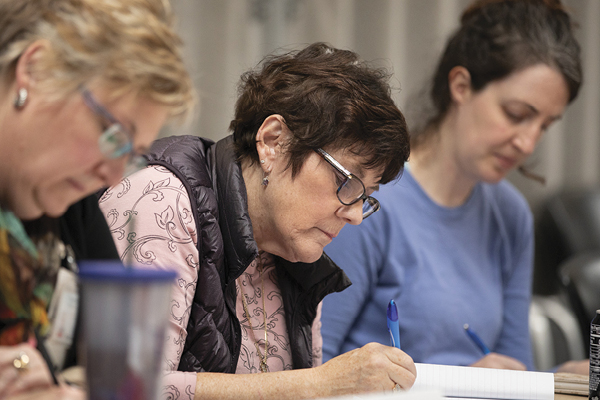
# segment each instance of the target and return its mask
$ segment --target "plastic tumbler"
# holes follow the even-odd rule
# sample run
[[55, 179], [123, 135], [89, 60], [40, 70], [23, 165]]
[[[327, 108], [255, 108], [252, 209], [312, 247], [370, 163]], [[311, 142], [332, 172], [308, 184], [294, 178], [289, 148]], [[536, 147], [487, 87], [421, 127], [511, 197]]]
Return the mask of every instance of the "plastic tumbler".
[[120, 261], [85, 261], [80, 263], [79, 273], [81, 284], [82, 308], [82, 341], [89, 397], [90, 400], [155, 400], [159, 397], [164, 358], [163, 354], [171, 288], [176, 275], [173, 271], [134, 268], [126, 268]]

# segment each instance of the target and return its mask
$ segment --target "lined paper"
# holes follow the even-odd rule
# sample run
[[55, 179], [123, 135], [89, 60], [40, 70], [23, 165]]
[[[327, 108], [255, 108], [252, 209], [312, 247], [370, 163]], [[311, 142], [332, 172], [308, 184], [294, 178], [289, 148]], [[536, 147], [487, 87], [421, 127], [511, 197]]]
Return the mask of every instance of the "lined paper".
[[436, 389], [441, 391], [445, 397], [462, 397], [480, 399], [536, 400], [554, 400], [554, 377], [553, 373], [484, 368], [442, 365], [415, 363], [417, 371], [417, 377], [413, 389], [419, 390], [428, 389]]
[[447, 400], [446, 398], [442, 397], [439, 391], [430, 390], [424, 391], [415, 391], [411, 390], [409, 391], [387, 392], [383, 392], [342, 396], [325, 398], [319, 400]]

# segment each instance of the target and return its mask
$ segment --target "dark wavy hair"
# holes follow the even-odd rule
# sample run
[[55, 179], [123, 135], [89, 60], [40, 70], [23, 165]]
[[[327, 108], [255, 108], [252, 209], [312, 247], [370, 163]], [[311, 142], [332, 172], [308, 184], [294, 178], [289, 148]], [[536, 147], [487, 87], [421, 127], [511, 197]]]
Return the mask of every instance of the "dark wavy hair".
[[569, 91], [569, 103], [576, 98], [582, 81], [582, 71], [580, 55], [580, 47], [574, 36], [572, 23], [569, 15], [559, 0], [478, 0], [465, 10], [461, 18], [461, 26], [448, 41], [434, 75], [430, 96], [434, 108], [433, 115], [429, 116], [423, 129], [415, 130], [411, 139], [413, 147], [419, 145], [429, 136], [430, 128], [435, 127], [442, 121], [451, 104], [448, 77], [450, 70], [457, 66], [464, 66], [470, 73], [472, 89], [479, 92], [489, 83], [506, 77], [512, 73], [537, 64], [545, 64], [555, 69], [563, 76]]
[[332, 150], [347, 149], [363, 158], [362, 167], [366, 169], [382, 169], [381, 183], [387, 183], [399, 175], [409, 155], [409, 138], [405, 119], [390, 96], [389, 73], [383, 69], [374, 68], [359, 60], [358, 55], [353, 52], [334, 48], [324, 43], [314, 43], [300, 51], [266, 57], [258, 69], [247, 72], [242, 76], [235, 111], [235, 118], [229, 123], [234, 139], [235, 151], [239, 161], [248, 160], [259, 162], [256, 146], [256, 134], [265, 119], [272, 114], [280, 114], [292, 133], [290, 141], [285, 145], [293, 178], [299, 172], [307, 157], [318, 147]]

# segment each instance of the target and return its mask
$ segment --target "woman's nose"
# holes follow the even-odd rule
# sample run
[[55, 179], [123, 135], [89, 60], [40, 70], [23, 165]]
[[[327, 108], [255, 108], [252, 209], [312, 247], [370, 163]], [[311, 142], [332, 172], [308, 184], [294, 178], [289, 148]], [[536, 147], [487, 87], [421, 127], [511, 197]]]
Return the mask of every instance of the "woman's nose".
[[533, 129], [533, 128], [521, 133], [516, 135], [513, 141], [514, 146], [518, 148], [520, 152], [526, 155], [532, 154], [534, 150], [541, 135], [541, 129], [537, 128]]
[[99, 178], [103, 181], [106, 186], [109, 187], [117, 184], [123, 177], [124, 172], [127, 161], [127, 157], [121, 157], [114, 159], [106, 159], [103, 161], [96, 167], [95, 172]]
[[341, 218], [342, 218], [348, 223], [354, 225], [358, 225], [362, 222], [363, 218], [362, 217], [363, 213], [362, 208], [363, 202], [364, 201], [360, 200], [355, 203], [351, 205], [341, 205], [336, 214]]

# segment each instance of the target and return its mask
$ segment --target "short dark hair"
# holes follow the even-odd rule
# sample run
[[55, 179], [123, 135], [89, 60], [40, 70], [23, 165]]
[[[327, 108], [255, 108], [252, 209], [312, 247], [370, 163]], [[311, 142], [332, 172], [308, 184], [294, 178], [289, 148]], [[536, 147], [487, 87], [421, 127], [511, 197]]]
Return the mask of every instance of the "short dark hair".
[[453, 67], [464, 66], [470, 73], [472, 88], [476, 91], [483, 89], [488, 83], [504, 78], [512, 73], [537, 64], [545, 64], [555, 69], [563, 76], [569, 91], [569, 103], [576, 98], [582, 81], [582, 71], [580, 55], [580, 47], [574, 36], [571, 19], [559, 0], [478, 0], [465, 10], [461, 18], [461, 26], [448, 41], [435, 73], [430, 94], [435, 113], [429, 117], [424, 129], [414, 131], [413, 145], [419, 144], [422, 139], [420, 135], [430, 127], [439, 124], [447, 112], [451, 103], [449, 88], [448, 75]]
[[362, 168], [383, 170], [381, 183], [386, 183], [398, 177], [409, 154], [409, 137], [404, 117], [391, 98], [391, 89], [388, 83], [390, 75], [385, 69], [371, 67], [359, 59], [357, 54], [351, 51], [336, 49], [324, 43], [314, 43], [300, 51], [270, 56], [264, 59], [259, 68], [242, 75], [235, 111], [235, 116], [230, 125], [234, 137], [235, 151], [239, 161], [248, 160], [259, 162], [256, 147], [256, 134], [265, 119], [272, 114], [280, 114], [293, 135], [286, 146], [293, 177], [298, 173], [307, 157], [318, 148], [333, 150], [347, 149], [365, 158]]

